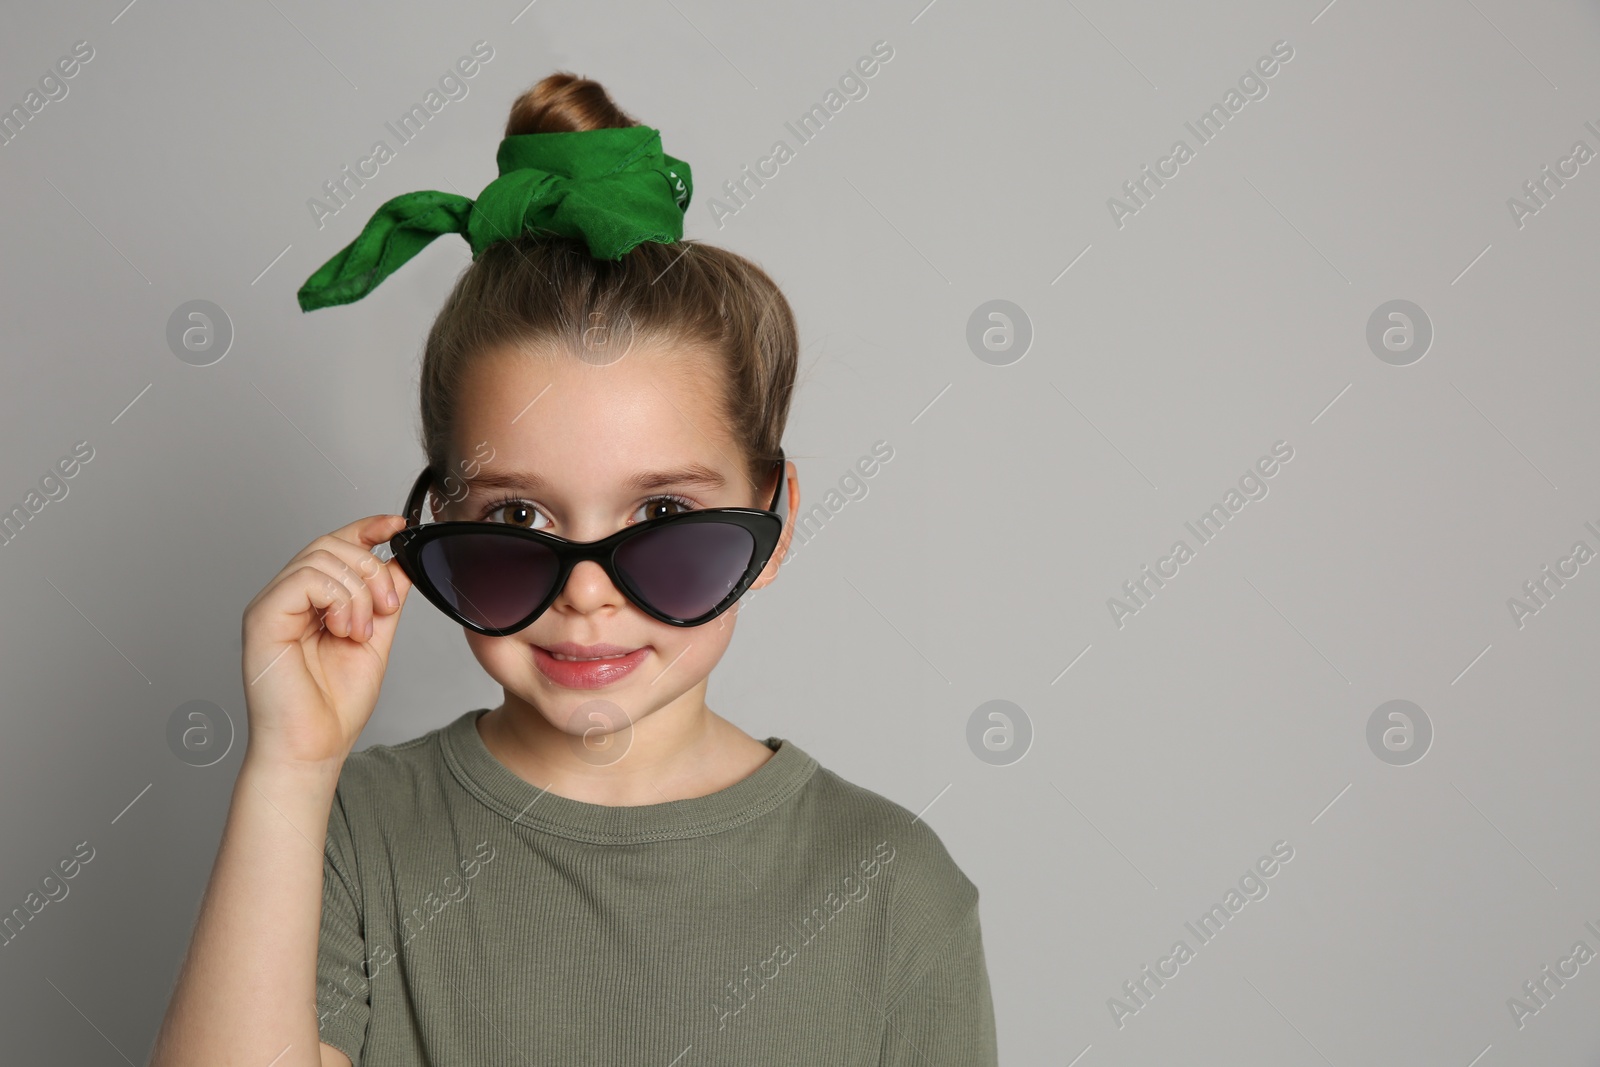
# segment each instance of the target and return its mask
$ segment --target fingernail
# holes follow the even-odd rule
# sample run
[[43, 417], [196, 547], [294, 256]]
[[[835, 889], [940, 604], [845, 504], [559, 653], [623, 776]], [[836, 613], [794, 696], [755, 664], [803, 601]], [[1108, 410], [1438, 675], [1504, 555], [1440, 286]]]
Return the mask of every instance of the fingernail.
[[391, 609], [398, 607], [398, 597], [396, 591], [389, 589], [386, 594], [386, 602]]
[[369, 618], [366, 622], [365, 627], [365, 634], [368, 639], [372, 637], [374, 630], [373, 620]]

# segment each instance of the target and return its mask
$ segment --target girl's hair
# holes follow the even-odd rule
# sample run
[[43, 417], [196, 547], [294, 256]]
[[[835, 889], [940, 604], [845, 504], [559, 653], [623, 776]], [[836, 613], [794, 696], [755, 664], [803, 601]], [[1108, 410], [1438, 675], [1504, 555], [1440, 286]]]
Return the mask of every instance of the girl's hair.
[[[458, 279], [427, 336], [420, 379], [421, 427], [426, 456], [441, 478], [450, 473], [451, 442], [465, 372], [487, 351], [506, 344], [543, 348], [577, 359], [586, 356], [585, 331], [599, 324], [627, 323], [627, 344], [665, 344], [698, 358], [709, 356], [718, 371], [714, 402], [743, 452], [752, 486], [764, 486], [770, 479], [788, 414], [798, 359], [797, 331], [791, 308], [773, 280], [756, 264], [733, 252], [687, 238], [671, 245], [646, 240], [617, 261], [592, 259], [584, 242], [546, 233], [497, 242], [486, 248]], [[505, 135], [573, 131], [640, 125], [616, 106], [600, 83], [559, 71], [541, 80], [513, 103]]]

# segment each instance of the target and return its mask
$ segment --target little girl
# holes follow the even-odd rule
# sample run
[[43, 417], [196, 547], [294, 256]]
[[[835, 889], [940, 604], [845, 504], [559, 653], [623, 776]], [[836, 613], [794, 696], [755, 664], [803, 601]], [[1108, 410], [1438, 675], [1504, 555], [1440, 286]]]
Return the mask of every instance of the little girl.
[[[215, 866], [151, 1063], [157, 1067], [491, 1065], [980, 1067], [997, 1063], [996, 1034], [975, 889], [928, 826], [899, 804], [838, 777], [788, 738], [756, 739], [706, 706], [708, 676], [729, 645], [739, 597], [776, 579], [799, 512], [798, 474], [780, 449], [799, 351], [791, 309], [766, 272], [732, 252], [681, 238], [692, 174], [592, 81], [558, 72], [515, 101], [499, 152], [500, 176], [476, 201], [431, 191], [398, 196], [300, 291], [303, 309], [355, 301], [441, 232], [466, 233], [475, 252], [428, 335], [421, 377], [421, 417], [427, 463], [403, 515], [372, 515], [312, 541], [246, 607], [242, 636], [250, 736]], [[402, 609], [413, 586], [455, 621], [504, 698], [406, 742], [351, 751], [375, 705]]]

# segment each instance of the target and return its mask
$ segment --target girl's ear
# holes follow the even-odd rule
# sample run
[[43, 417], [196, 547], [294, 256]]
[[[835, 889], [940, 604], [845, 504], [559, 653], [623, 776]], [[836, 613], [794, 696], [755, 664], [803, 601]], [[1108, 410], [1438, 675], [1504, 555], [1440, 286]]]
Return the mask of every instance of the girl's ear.
[[787, 555], [795, 530], [800, 498], [797, 469], [792, 460], [786, 460], [782, 474], [787, 481], [787, 510], [784, 516], [784, 528], [776, 548], [763, 571], [750, 588], [758, 590], [773, 580]]

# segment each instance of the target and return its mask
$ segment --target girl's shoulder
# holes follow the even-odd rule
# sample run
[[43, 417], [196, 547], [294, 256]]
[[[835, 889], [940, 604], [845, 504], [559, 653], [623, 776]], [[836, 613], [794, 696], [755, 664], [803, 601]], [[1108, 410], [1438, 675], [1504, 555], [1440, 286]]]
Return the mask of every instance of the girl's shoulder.
[[[975, 927], [980, 892], [926, 820], [894, 800], [819, 766], [807, 793], [828, 836], [848, 843], [844, 856], [852, 858], [854, 885], [844, 885], [845, 894], [879, 895], [888, 924], [888, 975], [885, 992], [892, 1003], [952, 940]], [[819, 850], [837, 855], [836, 846]]]
[[349, 754], [341, 768], [338, 780], [338, 791], [342, 800], [364, 806], [375, 804], [380, 806], [405, 798], [416, 798], [428, 794], [430, 785], [437, 787], [440, 775], [446, 768], [441, 749], [442, 736], [454, 724], [446, 723], [403, 741], [374, 744]]
[[808, 802], [819, 821], [833, 833], [852, 840], [858, 849], [874, 857], [893, 888], [913, 906], [926, 906], [940, 913], [953, 913], [958, 917], [977, 904], [978, 890], [927, 820], [900, 803], [868, 787], [850, 781], [825, 766], [819, 765], [810, 784]]

